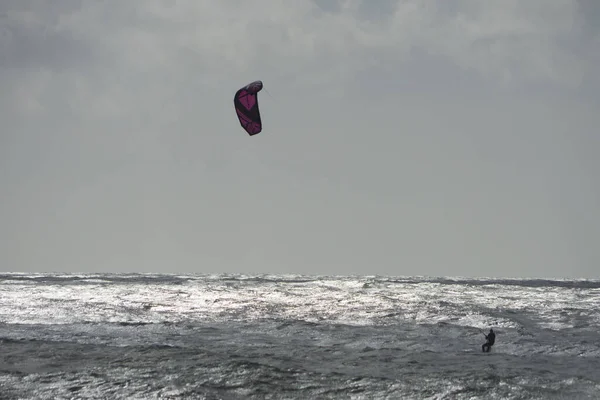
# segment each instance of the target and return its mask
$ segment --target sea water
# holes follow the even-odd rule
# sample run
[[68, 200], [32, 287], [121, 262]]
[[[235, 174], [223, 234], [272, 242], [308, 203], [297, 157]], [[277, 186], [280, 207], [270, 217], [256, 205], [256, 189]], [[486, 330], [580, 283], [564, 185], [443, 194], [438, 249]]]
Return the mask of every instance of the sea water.
[[[600, 391], [600, 281], [374, 277], [246, 275], [216, 275], [194, 276], [133, 274], [0, 274], [0, 399], [436, 399], [599, 399]], [[481, 346], [490, 327], [496, 332], [496, 342], [490, 353], [482, 353]]]

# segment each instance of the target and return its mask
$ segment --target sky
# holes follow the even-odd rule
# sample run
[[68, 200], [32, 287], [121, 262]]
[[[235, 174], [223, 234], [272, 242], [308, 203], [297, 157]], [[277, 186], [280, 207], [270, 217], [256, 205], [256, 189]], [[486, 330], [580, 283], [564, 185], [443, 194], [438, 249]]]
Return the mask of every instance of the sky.
[[[0, 12], [0, 270], [8, 272], [124, 272], [286, 274], [557, 278], [600, 278], [600, 2], [593, 0], [293, 0], [130, 0], [2, 0]], [[253, 80], [263, 80], [264, 88], [258, 95], [264, 130], [252, 138], [239, 126], [233, 107], [233, 93]]]

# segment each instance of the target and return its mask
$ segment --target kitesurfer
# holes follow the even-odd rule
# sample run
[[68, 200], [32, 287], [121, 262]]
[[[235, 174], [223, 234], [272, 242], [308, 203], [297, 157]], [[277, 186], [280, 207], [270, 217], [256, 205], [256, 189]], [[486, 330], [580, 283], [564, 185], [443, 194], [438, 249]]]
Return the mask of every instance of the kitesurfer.
[[494, 345], [495, 341], [495, 334], [492, 328], [489, 332], [487, 335], [483, 334], [486, 338], [486, 342], [482, 345], [482, 351], [485, 352], [489, 352], [492, 346]]

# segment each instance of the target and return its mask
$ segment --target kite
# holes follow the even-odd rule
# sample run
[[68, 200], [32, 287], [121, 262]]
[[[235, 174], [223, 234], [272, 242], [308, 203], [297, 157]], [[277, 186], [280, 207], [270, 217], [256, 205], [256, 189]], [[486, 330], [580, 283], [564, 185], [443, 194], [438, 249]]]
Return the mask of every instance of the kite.
[[240, 124], [250, 136], [260, 133], [262, 129], [261, 117], [259, 111], [257, 94], [263, 87], [262, 81], [257, 80], [240, 89], [235, 93], [234, 100], [234, 105]]

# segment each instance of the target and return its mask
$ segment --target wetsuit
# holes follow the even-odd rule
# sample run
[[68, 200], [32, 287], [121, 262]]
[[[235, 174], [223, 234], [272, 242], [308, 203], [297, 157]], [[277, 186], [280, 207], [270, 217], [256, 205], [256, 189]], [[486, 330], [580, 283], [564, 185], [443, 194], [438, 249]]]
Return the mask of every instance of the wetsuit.
[[495, 341], [495, 334], [492, 329], [488, 335], [485, 335], [487, 340], [482, 346], [482, 351], [485, 352], [489, 352], [492, 346], [494, 345]]

